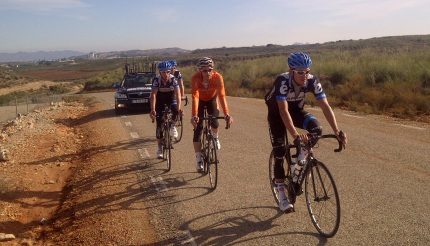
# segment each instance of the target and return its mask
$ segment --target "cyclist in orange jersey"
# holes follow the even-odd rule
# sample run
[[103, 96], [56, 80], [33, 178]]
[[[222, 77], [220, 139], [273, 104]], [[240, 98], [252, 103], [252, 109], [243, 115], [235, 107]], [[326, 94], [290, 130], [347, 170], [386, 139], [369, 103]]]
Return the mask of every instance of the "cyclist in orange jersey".
[[[219, 117], [219, 112], [217, 100], [218, 95], [226, 120], [231, 124], [233, 122], [233, 118], [229, 115], [229, 111], [226, 99], [226, 96], [223, 78], [221, 74], [213, 70], [214, 64], [212, 58], [204, 57], [198, 60], [198, 65], [199, 71], [191, 78], [192, 94], [192, 112], [191, 123], [194, 128], [193, 144], [197, 163], [196, 169], [199, 172], [203, 171], [203, 167], [201, 155], [201, 138], [203, 127], [203, 121], [198, 119], [204, 117], [204, 106], [206, 106], [209, 115], [216, 117]], [[214, 138], [217, 150], [221, 148], [218, 136], [218, 128], [219, 124], [217, 120], [215, 120], [213, 125], [211, 125]]]

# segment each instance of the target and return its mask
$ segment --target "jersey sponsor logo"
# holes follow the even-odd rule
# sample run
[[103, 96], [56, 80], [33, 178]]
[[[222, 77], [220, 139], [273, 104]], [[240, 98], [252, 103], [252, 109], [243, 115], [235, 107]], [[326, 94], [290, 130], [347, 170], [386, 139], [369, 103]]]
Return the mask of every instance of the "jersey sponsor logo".
[[269, 101], [274, 93], [275, 91], [275, 87], [273, 86], [271, 90], [268, 94], [266, 98], [266, 101]]
[[315, 94], [319, 94], [319, 93], [323, 92], [322, 85], [319, 83], [317, 83], [315, 87], [315, 92], [314, 90]]
[[281, 82], [281, 85], [279, 90], [280, 94], [284, 94], [283, 95], [287, 94], [288, 90], [288, 85], [287, 87], [286, 82], [285, 80]]

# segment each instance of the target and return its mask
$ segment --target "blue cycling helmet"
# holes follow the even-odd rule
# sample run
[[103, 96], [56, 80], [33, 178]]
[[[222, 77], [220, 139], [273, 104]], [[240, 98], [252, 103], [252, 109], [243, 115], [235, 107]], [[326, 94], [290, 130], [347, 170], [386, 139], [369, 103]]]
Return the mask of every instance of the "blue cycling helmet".
[[311, 66], [312, 64], [311, 58], [305, 53], [301, 52], [294, 52], [296, 53], [291, 53], [287, 60], [288, 64], [291, 69], [302, 68], [306, 68]]
[[178, 67], [176, 60], [170, 60], [169, 63], [170, 61], [171, 65], [176, 67], [177, 65]]
[[160, 71], [170, 70], [172, 68], [172, 64], [168, 61], [163, 61], [159, 63], [158, 66], [157, 66]]

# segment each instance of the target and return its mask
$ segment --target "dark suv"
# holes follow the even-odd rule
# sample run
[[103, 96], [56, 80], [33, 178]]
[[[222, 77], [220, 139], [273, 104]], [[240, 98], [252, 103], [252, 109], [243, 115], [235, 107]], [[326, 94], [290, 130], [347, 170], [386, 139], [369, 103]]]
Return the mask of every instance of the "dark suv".
[[126, 72], [121, 82], [113, 85], [117, 90], [115, 94], [115, 112], [118, 114], [122, 113], [126, 109], [150, 109], [150, 99], [152, 80], [156, 76], [154, 67], [153, 65], [150, 72], [130, 72], [126, 64]]

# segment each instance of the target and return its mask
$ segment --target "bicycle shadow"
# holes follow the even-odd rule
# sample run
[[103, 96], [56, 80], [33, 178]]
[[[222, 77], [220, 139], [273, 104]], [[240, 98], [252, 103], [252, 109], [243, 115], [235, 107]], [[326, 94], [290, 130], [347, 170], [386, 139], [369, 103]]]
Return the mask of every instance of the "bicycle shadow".
[[[277, 219], [285, 215], [283, 212], [279, 211], [277, 207], [259, 206], [257, 207], [247, 207], [221, 211], [200, 216], [193, 219], [181, 225], [180, 228], [183, 231], [187, 231], [193, 228], [193, 224], [199, 221], [211, 221], [215, 218], [220, 217], [220, 213], [225, 219], [219, 221], [215, 221], [211, 224], [197, 230], [191, 231], [192, 236], [197, 245], [209, 245], [220, 246], [241, 244], [256, 243], [255, 241], [264, 242], [272, 241], [271, 245], [274, 244], [275, 239], [280, 242], [286, 242], [283, 238], [287, 235], [293, 235], [297, 234], [313, 236], [319, 239], [318, 245], [325, 245], [328, 240], [320, 235], [321, 234], [310, 232], [290, 232], [274, 233], [258, 236], [249, 236], [258, 231], [259, 233], [271, 230], [275, 227], [281, 226], [287, 228], [282, 224], [275, 224]], [[262, 209], [276, 210], [277, 213], [273, 217], [266, 219], [259, 218], [253, 210], [260, 210]], [[225, 215], [229, 213], [233, 214], [230, 217]]]

